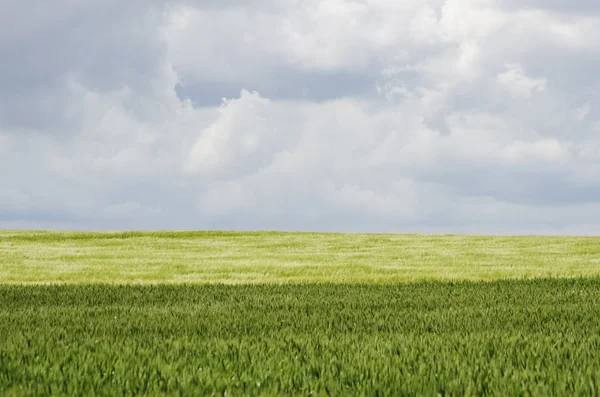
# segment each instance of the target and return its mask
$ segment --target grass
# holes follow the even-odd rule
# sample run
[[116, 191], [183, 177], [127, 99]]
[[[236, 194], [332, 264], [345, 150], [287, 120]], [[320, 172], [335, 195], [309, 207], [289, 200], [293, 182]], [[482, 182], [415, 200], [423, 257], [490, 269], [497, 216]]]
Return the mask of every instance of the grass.
[[0, 236], [0, 284], [87, 283], [142, 284], [190, 283], [357, 283], [392, 283], [432, 280], [482, 280], [581, 277], [600, 277], [600, 239], [596, 237], [523, 237], [342, 234], [253, 232], [140, 232], [106, 233], [28, 231], [1, 231]]
[[23, 231], [0, 231], [0, 395], [448, 395], [600, 395], [600, 238], [591, 237], [511, 237], [239, 232], [132, 232], [110, 233]]
[[600, 280], [538, 280], [380, 285], [322, 284], [285, 285], [79, 286], [0, 286], [0, 390], [3, 395], [406, 395], [598, 395], [600, 388]]

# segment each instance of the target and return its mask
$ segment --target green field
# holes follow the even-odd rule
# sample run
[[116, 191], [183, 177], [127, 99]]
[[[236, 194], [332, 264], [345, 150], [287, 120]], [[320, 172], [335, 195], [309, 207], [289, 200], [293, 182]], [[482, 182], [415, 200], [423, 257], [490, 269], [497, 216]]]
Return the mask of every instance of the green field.
[[541, 277], [581, 277], [600, 276], [600, 237], [535, 237], [447, 236], [352, 234], [217, 232], [144, 232], [110, 233], [22, 232], [0, 232], [0, 280], [6, 284], [45, 283], [305, 283], [321, 282], [342, 283], [390, 283], [431, 280], [478, 280], [517, 279]]
[[600, 395], [600, 239], [569, 237], [496, 237], [198, 232], [104, 233], [24, 232], [0, 231], [0, 395], [393, 395], [541, 395]]
[[169, 393], [236, 395], [342, 394], [391, 395], [477, 395], [488, 393], [499, 395], [598, 395], [600, 381], [600, 280], [539, 280], [484, 283], [429, 283], [398, 285], [365, 285], [129, 286], [7, 286], [0, 288], [0, 332], [3, 336], [0, 351], [0, 384], [7, 395], [87, 394], [130, 395]]

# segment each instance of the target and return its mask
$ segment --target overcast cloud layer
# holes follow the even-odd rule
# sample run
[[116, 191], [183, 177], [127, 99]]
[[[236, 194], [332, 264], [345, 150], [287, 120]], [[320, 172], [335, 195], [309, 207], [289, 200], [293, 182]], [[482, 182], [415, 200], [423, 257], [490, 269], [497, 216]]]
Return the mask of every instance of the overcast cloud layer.
[[600, 3], [596, 0], [298, 0], [144, 1], [3, 0], [0, 9], [0, 228], [124, 229], [260, 229], [370, 232], [600, 234]]

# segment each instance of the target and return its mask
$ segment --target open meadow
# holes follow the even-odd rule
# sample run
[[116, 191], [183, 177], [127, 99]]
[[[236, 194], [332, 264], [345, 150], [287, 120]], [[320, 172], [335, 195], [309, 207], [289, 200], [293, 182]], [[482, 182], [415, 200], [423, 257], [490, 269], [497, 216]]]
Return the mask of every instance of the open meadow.
[[591, 237], [523, 237], [380, 235], [296, 233], [173, 232], [96, 233], [0, 231], [0, 395], [505, 395], [598, 395], [600, 391], [600, 239]]

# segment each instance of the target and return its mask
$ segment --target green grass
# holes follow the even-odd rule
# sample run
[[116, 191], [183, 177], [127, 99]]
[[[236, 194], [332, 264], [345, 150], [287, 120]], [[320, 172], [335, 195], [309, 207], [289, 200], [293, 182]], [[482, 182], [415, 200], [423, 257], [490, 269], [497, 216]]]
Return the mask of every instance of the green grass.
[[19, 286], [0, 286], [0, 394], [5, 395], [319, 395], [558, 395], [563, 396], [598, 395], [600, 384], [600, 279], [547, 280], [400, 284], [394, 285], [308, 284], [294, 285], [213, 285], [111, 286], [107, 285]]
[[521, 237], [232, 232], [125, 232], [117, 233], [0, 231], [0, 395], [492, 395], [600, 395], [600, 237]]
[[393, 235], [243, 232], [142, 232], [108, 233], [3, 231], [0, 235], [0, 284], [75, 283], [161, 284], [170, 283], [302, 283], [321, 282], [344, 283], [391, 283], [430, 280], [489, 280], [546, 277], [600, 277], [600, 237], [522, 237]]

